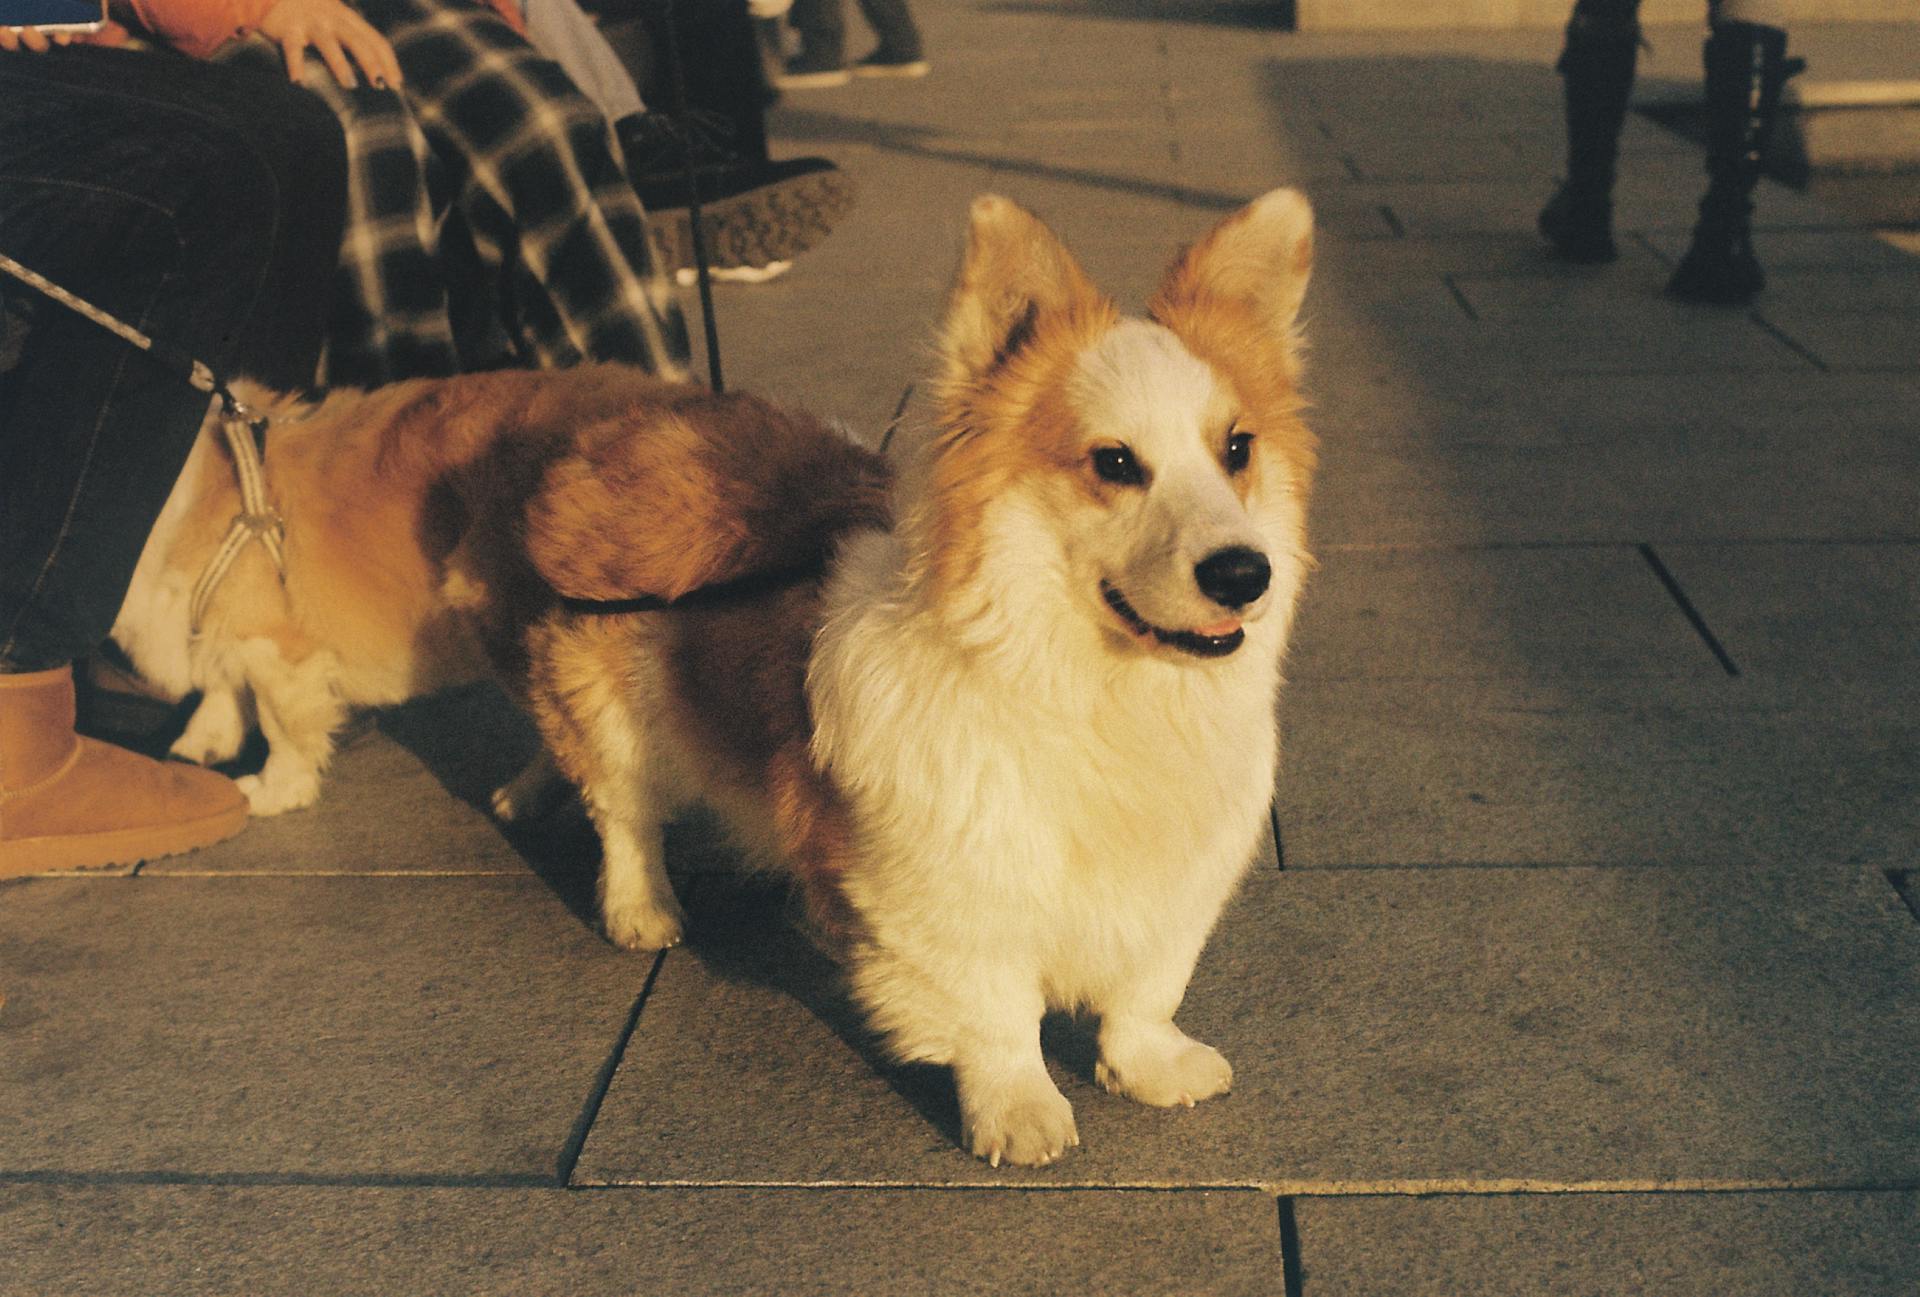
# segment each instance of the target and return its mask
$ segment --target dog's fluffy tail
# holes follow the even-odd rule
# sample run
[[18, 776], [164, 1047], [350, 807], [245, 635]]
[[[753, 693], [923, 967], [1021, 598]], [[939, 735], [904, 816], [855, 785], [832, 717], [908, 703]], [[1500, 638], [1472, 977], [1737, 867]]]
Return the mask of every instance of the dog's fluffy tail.
[[672, 600], [702, 588], [758, 575], [803, 570], [824, 561], [842, 533], [888, 525], [888, 469], [884, 461], [809, 417], [784, 412], [752, 396], [691, 391], [666, 405], [609, 418], [575, 434], [574, 449], [551, 464], [525, 513], [527, 551], [538, 573], [563, 597], [588, 600], [622, 600], [648, 596]]

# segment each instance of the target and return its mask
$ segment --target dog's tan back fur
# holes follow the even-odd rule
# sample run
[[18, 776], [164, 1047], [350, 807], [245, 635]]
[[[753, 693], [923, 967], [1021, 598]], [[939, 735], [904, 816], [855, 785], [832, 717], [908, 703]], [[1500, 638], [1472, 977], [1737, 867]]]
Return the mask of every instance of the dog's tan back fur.
[[[217, 589], [200, 635], [188, 645], [182, 598], [156, 599], [152, 587], [188, 588], [212, 557], [241, 504], [231, 459], [211, 426], [176, 491], [175, 517], [156, 533], [117, 630], [138, 664], [175, 691], [251, 691], [283, 767], [314, 766], [287, 797], [256, 796], [256, 808], [279, 810], [310, 801], [346, 705], [391, 703], [491, 672], [523, 698], [532, 628], [564, 623], [559, 598], [672, 597], [772, 567], [820, 562], [840, 528], [884, 523], [887, 474], [881, 462], [813, 420], [776, 410], [756, 399], [663, 382], [629, 366], [599, 365], [564, 371], [516, 371], [404, 382], [372, 392], [338, 391], [311, 405], [243, 385], [242, 398], [271, 418], [265, 458], [269, 495], [287, 523], [285, 584], [259, 546], [245, 548]], [[182, 754], [217, 759], [232, 755], [237, 735], [194, 741]], [[178, 641], [178, 653], [155, 651], [158, 640]]]

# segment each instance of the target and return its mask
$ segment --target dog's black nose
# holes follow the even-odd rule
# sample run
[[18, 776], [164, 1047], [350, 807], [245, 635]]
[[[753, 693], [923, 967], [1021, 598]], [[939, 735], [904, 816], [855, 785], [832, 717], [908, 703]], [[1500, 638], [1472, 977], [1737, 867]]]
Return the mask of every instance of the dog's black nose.
[[1250, 548], [1237, 546], [1216, 551], [1195, 566], [1195, 577], [1200, 590], [1216, 603], [1231, 609], [1237, 609], [1258, 599], [1267, 588], [1271, 574], [1270, 563], [1264, 554]]

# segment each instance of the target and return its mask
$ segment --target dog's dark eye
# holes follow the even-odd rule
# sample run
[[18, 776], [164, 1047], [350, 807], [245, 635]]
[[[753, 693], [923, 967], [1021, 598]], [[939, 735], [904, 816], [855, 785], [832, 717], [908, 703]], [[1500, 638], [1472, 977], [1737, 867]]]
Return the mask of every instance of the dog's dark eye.
[[1227, 444], [1225, 463], [1230, 474], [1237, 474], [1249, 466], [1253, 434], [1237, 431], [1230, 434]]
[[1146, 478], [1145, 471], [1127, 446], [1099, 447], [1092, 452], [1092, 461], [1096, 474], [1105, 481], [1119, 485], [1134, 486], [1144, 485]]

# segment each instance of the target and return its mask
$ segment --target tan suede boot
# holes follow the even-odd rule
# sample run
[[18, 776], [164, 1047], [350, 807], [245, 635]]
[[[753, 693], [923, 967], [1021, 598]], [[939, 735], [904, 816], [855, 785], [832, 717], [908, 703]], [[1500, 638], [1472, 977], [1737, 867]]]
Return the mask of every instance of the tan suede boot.
[[237, 833], [248, 820], [248, 804], [232, 782], [217, 773], [185, 764], [160, 762], [74, 733], [75, 699], [71, 668], [22, 674], [0, 674], [0, 878], [42, 872], [128, 864], [206, 846]]

